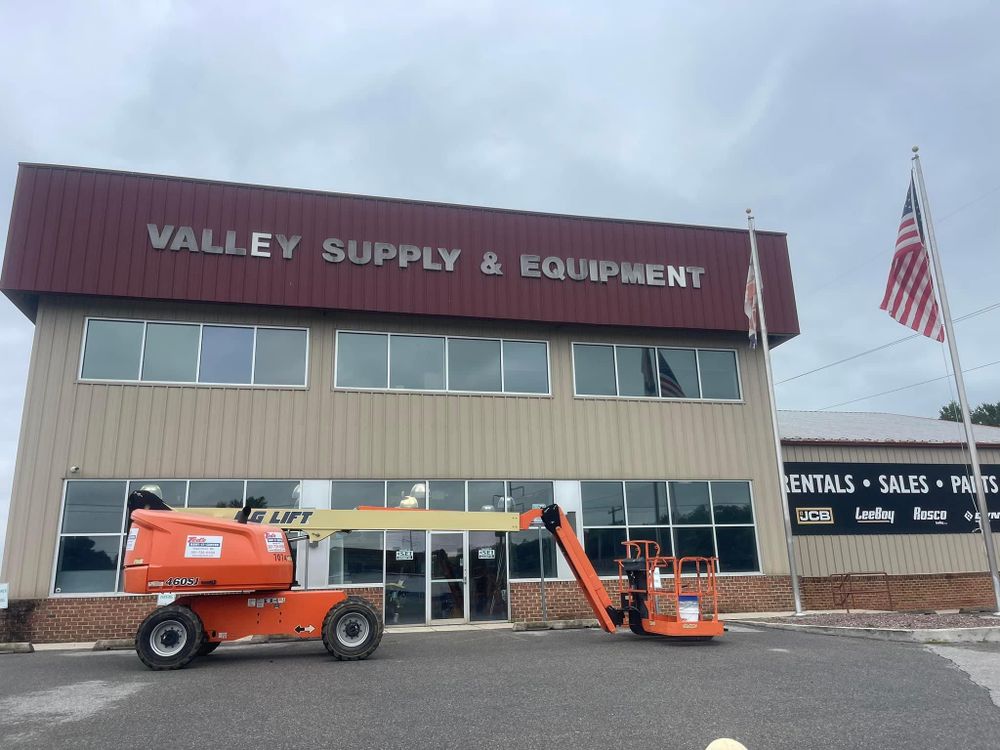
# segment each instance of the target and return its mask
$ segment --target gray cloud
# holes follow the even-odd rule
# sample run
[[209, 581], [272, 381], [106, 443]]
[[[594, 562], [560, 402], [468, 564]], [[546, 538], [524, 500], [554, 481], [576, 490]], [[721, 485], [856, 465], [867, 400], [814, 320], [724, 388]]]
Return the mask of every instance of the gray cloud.
[[[515, 4], [486, 2], [358, 5], [241, 3], [158, 2], [121, 4], [3, 4], [0, 16], [0, 230], [5, 230], [17, 160], [58, 162], [343, 191], [562, 212], [741, 226], [745, 206], [754, 207], [760, 227], [788, 231], [803, 334], [774, 353], [778, 380], [904, 334], [905, 330], [878, 310], [906, 184], [910, 144], [920, 143], [955, 315], [1000, 300], [997, 290], [1000, 191], [953, 213], [999, 185], [994, 143], [1000, 111], [1000, 54], [994, 42], [1000, 9], [989, 3], [912, 4], [884, 3]], [[940, 347], [930, 341], [917, 340], [779, 387], [780, 407], [815, 408], [944, 374]], [[32, 327], [10, 304], [0, 304], [0, 517], [9, 494]], [[959, 325], [958, 336], [967, 368], [997, 359], [997, 311]], [[849, 407], [932, 415], [951, 393], [941, 382]], [[1000, 400], [1000, 366], [969, 375], [971, 400]]]

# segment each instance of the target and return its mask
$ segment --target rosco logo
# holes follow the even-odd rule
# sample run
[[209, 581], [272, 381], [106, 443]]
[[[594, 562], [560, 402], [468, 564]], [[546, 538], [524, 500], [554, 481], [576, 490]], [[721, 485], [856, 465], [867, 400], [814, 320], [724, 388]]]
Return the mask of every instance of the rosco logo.
[[829, 507], [821, 508], [796, 508], [796, 519], [798, 524], [803, 525], [808, 525], [825, 524], [830, 525], [834, 524], [833, 510]]

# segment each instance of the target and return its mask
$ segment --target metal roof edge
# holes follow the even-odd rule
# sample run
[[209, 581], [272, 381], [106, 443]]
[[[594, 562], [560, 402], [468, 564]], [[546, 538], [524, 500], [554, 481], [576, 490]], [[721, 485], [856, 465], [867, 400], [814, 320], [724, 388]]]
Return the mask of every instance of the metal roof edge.
[[[509, 214], [641, 225], [747, 234], [747, 229], [696, 224], [667, 222], [650, 220], [581, 215], [454, 203], [439, 201], [327, 191], [311, 188], [296, 188], [284, 186], [240, 182], [197, 177], [191, 177], [86, 166], [54, 164], [39, 162], [18, 162], [18, 166], [40, 169], [59, 169], [93, 173], [98, 173], [226, 186], [343, 198], [384, 201], [434, 207], [484, 211]], [[787, 238], [786, 232], [758, 229], [756, 234]]]

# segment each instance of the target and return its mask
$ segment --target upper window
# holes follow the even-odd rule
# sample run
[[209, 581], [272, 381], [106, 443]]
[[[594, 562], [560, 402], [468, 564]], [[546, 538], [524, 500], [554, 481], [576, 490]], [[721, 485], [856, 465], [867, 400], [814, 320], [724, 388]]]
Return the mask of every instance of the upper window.
[[549, 394], [548, 348], [545, 342], [339, 331], [337, 335], [336, 369], [335, 386], [339, 388], [380, 389], [472, 393]]
[[739, 374], [735, 350], [682, 349], [657, 347], [623, 346], [576, 343], [573, 347], [575, 392], [579, 396], [607, 396], [673, 399], [735, 400], [741, 399]]
[[306, 386], [308, 335], [306, 329], [223, 325], [192, 323], [91, 319], [87, 321], [80, 376], [84, 380], [128, 382], [185, 383], [267, 386]]

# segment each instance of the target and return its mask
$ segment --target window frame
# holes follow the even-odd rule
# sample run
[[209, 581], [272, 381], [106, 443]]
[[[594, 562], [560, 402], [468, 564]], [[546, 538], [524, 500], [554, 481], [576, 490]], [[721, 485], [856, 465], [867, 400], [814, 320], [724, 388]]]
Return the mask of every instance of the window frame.
[[[104, 316], [85, 316], [76, 381], [80, 384], [101, 384], [158, 385], [192, 387], [297, 390], [309, 390], [309, 368], [311, 344], [311, 331], [310, 327], [261, 324], [227, 323], [170, 319], [116, 318]], [[101, 321], [141, 323], [143, 327], [140, 347], [138, 379], [104, 379], [86, 378], [82, 375], [90, 322]], [[142, 378], [148, 329], [149, 324], [168, 324], [194, 326], [198, 327], [198, 346], [195, 367], [195, 381], [148, 380]], [[253, 335], [251, 357], [250, 383], [224, 383], [199, 380], [204, 326], [252, 329]], [[300, 385], [255, 384], [257, 364], [257, 333], [258, 329], [300, 331], [305, 332], [305, 357], [304, 382]]]
[[[464, 336], [433, 333], [397, 332], [382, 330], [336, 329], [333, 364], [332, 389], [336, 391], [355, 392], [400, 393], [414, 393], [430, 395], [460, 395], [546, 398], [552, 398], [551, 353], [550, 341], [542, 339], [509, 338], [486, 336]], [[392, 346], [391, 338], [395, 337], [438, 338], [444, 340], [444, 389], [395, 388], [391, 386]], [[450, 388], [450, 347], [448, 343], [452, 340], [465, 340], [496, 341], [500, 346], [500, 391], [460, 390]], [[374, 386], [345, 386], [339, 384], [338, 362], [340, 353], [340, 336], [342, 334], [355, 334], [383, 335], [388, 337], [386, 350], [387, 382], [386, 387]], [[546, 392], [506, 391], [506, 381], [504, 369], [504, 343], [544, 344], [545, 348], [547, 388]]]
[[[654, 402], [741, 404], [745, 402], [739, 353], [738, 349], [730, 347], [668, 346], [643, 343], [626, 343], [616, 344], [596, 341], [570, 340], [570, 346], [573, 393], [575, 399], [615, 400], [634, 400]], [[729, 352], [733, 354], [736, 367], [736, 377], [739, 397], [734, 399], [678, 397], [626, 395], [620, 395], [620, 385], [618, 371], [617, 348], [635, 348], [676, 350], [694, 352], [698, 379], [699, 393], [703, 393], [700, 357], [699, 351]], [[577, 392], [575, 346], [604, 346], [612, 348], [612, 360], [615, 377], [614, 383], [615, 395], [583, 394]], [[660, 394], [659, 373], [657, 370], [657, 390]]]
[[[743, 571], [725, 572], [724, 563], [720, 558], [716, 576], [759, 576], [764, 575], [761, 565], [762, 561], [753, 480], [749, 479], [632, 479], [619, 480], [596, 479], [577, 480], [581, 486], [581, 499], [583, 484], [589, 482], [619, 482], [622, 486], [625, 521], [625, 526], [599, 525], [584, 525], [581, 518], [578, 534], [579, 543], [584, 544], [584, 534], [587, 529], [625, 529], [627, 541], [633, 540], [633, 529], [665, 529], [669, 533], [671, 542], [671, 554], [675, 551], [674, 533], [675, 529], [691, 529], [706, 528], [711, 529], [713, 548], [718, 555], [717, 528], [753, 528], [757, 566], [755, 571]], [[627, 482], [651, 482], [662, 483], [666, 486], [667, 500], [668, 524], [629, 524]], [[677, 482], [705, 482], [708, 486], [710, 524], [675, 524], [672, 515], [672, 493], [671, 484]], [[719, 524], [715, 522], [713, 489], [712, 485], [717, 482], [732, 482], [743, 483], [748, 486], [752, 521], [748, 523], [725, 523]], [[603, 581], [618, 581], [618, 575], [598, 576]], [[695, 573], [683, 573], [686, 578]]]
[[[144, 481], [149, 483], [164, 482], [184, 482], [184, 508], [189, 508], [190, 485], [191, 481], [238, 481], [243, 483], [242, 497], [245, 504], [248, 482], [298, 482], [301, 490], [304, 480], [295, 478], [281, 479], [253, 477], [240, 479], [236, 478], [214, 477], [176, 478], [139, 476], [124, 478], [93, 477], [89, 478], [63, 478], [62, 496], [52, 562], [48, 596], [54, 598], [99, 598], [129, 596], [138, 596], [119, 590], [124, 562], [123, 558], [127, 515], [127, 505], [130, 483]], [[113, 591], [99, 592], [55, 592], [62, 539], [68, 537], [118, 537], [121, 545], [119, 562]], [[108, 532], [80, 534], [62, 532], [66, 508], [69, 482], [121, 482], [124, 486], [124, 493], [122, 499], [122, 518], [119, 532]]]

